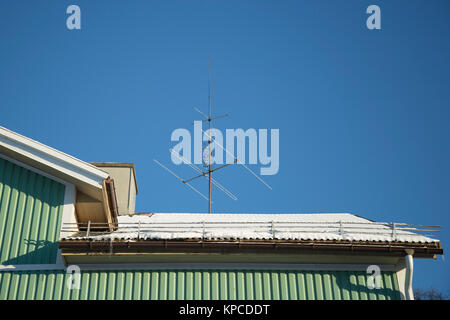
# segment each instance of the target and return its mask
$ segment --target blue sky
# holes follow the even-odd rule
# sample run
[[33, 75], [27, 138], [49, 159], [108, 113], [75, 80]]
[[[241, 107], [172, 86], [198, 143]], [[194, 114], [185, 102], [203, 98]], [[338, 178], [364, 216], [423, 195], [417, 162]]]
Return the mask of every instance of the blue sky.
[[[87, 161], [135, 162], [139, 189], [137, 212], [206, 212], [207, 203], [154, 163], [156, 158], [184, 177], [192, 176], [191, 169], [171, 164], [168, 150], [172, 131], [177, 128], [192, 129], [192, 121], [201, 119], [192, 106], [207, 111], [208, 77], [208, 54], [211, 54], [213, 77], [213, 113], [231, 115], [216, 122], [216, 128], [280, 128], [280, 169], [277, 175], [263, 177], [274, 189], [268, 190], [242, 168], [229, 168], [217, 173], [216, 178], [240, 199], [235, 202], [213, 188], [214, 212], [286, 213], [299, 212], [350, 212], [373, 220], [443, 225], [443, 249], [449, 244], [450, 176], [449, 127], [450, 49], [450, 3], [444, 0], [422, 1], [309, 0], [301, 1], [83, 1], [14, 1], [0, 2], [0, 125]], [[415, 261], [414, 287], [434, 287], [450, 293], [449, 264], [440, 257], [435, 261]], [[72, 3], [81, 7], [82, 29], [70, 31], [66, 28], [66, 9]], [[381, 7], [381, 30], [367, 30], [365, 9], [373, 3]], [[206, 193], [207, 182], [199, 181], [194, 185]]]

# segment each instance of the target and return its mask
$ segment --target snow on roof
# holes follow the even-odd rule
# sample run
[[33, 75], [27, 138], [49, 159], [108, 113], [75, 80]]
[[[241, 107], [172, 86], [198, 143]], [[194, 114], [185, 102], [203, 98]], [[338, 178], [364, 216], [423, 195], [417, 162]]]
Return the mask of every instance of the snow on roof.
[[193, 213], [157, 213], [150, 215], [118, 216], [119, 227], [117, 231], [107, 234], [95, 235], [91, 233], [89, 237], [77, 236], [64, 239], [90, 239], [95, 240], [124, 239], [128, 240], [137, 239], [143, 240], [158, 239], [172, 240], [177, 239], [203, 239], [212, 240], [216, 239], [265, 240], [324, 240], [347, 241], [367, 241], [432, 243], [440, 241], [426, 236], [413, 231], [421, 231], [420, 228], [404, 224], [396, 224], [394, 229], [392, 224], [375, 222], [349, 213], [297, 214], [215, 214]]

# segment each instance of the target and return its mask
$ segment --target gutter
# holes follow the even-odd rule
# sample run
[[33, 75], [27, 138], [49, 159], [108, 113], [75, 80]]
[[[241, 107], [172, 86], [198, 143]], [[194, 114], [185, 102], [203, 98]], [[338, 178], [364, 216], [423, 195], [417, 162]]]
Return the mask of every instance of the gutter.
[[[145, 252], [164, 251], [170, 249], [184, 251], [217, 251], [221, 252], [226, 251], [259, 250], [284, 251], [289, 251], [293, 250], [298, 251], [331, 251], [381, 253], [393, 255], [403, 256], [405, 251], [412, 248], [411, 246], [393, 245], [372, 245], [350, 244], [323, 244], [311, 242], [306, 243], [294, 242], [253, 241], [187, 241], [173, 240], [129, 241], [119, 241], [103, 240], [99, 241], [85, 240], [70, 240], [62, 239], [59, 243], [59, 248], [63, 250], [63, 253], [81, 253], [93, 252], [91, 253], [114, 252], [141, 253]], [[443, 254], [443, 249], [434, 247], [413, 247], [413, 252], [416, 257], [432, 258], [437, 254]]]

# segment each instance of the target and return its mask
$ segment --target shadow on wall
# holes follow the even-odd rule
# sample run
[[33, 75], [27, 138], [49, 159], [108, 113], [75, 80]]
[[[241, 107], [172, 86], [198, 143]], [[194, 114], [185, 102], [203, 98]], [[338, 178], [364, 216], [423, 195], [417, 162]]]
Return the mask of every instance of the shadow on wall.
[[2, 262], [1, 264], [5, 265], [28, 264], [32, 264], [49, 263], [47, 264], [55, 263], [56, 255], [58, 248], [58, 242], [53, 242], [46, 240], [34, 240], [24, 239], [27, 249], [28, 253], [18, 256]]
[[364, 273], [360, 273], [360, 277], [348, 276], [348, 282], [347, 286], [344, 285], [343, 287], [348, 287], [349, 291], [350, 291], [349, 295], [350, 299], [355, 300], [400, 300], [404, 299], [401, 294], [397, 288], [397, 283], [394, 285], [393, 281], [397, 281], [396, 277], [393, 277], [394, 273], [388, 272], [381, 275], [381, 287], [377, 289], [377, 288], [370, 289], [368, 285], [368, 275]]

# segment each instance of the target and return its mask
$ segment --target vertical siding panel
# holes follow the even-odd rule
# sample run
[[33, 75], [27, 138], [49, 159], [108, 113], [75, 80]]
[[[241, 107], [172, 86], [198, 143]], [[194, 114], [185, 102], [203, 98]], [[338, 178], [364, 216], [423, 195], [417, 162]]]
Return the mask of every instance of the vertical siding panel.
[[327, 300], [333, 300], [333, 294], [331, 278], [330, 273], [327, 271], [323, 273], [323, 278], [322, 276], [323, 284], [322, 282], [323, 287], [323, 291], [324, 299]]
[[185, 298], [185, 276], [186, 272], [184, 271], [180, 271], [176, 273], [177, 283], [177, 291], [176, 298], [174, 299], [180, 300], [184, 300]]
[[210, 300], [211, 298], [210, 294], [211, 286], [210, 272], [208, 271], [204, 271], [206, 272], [203, 272], [202, 284], [203, 288], [203, 300]]
[[211, 299], [214, 300], [218, 300], [219, 298], [219, 275], [217, 271], [213, 271], [212, 273], [211, 271]]
[[249, 300], [254, 300], [254, 295], [253, 276], [253, 272], [251, 271], [246, 271], [245, 274], [245, 285], [246, 299]]
[[45, 288], [47, 284], [47, 271], [42, 271], [44, 272], [39, 273], [39, 276], [37, 280], [37, 286], [35, 298], [37, 300], [43, 300], [44, 298]]
[[381, 288], [377, 290], [376, 289], [377, 295], [377, 300], [386, 300], [386, 296], [385, 296], [387, 292], [386, 290], [386, 286], [385, 281], [383, 276], [381, 276]]
[[280, 272], [279, 275], [280, 294], [280, 299], [284, 300], [288, 300], [289, 299], [288, 282], [287, 273], [285, 272]]
[[18, 264], [18, 253], [19, 245], [22, 241], [21, 240], [21, 227], [23, 223], [24, 214], [26, 201], [27, 197], [25, 191], [27, 188], [28, 183], [28, 179], [27, 170], [22, 169], [20, 173], [19, 183], [18, 188], [18, 195], [16, 211], [14, 215], [14, 220], [11, 224], [11, 234], [10, 243], [11, 243], [9, 251], [6, 255], [8, 260], [8, 264]]
[[262, 300], [264, 296], [263, 293], [262, 274], [261, 272], [255, 272], [254, 277], [255, 299], [258, 300]]
[[227, 272], [221, 271], [220, 274], [220, 297], [218, 297], [222, 300], [227, 300], [228, 298], [228, 285]]
[[126, 300], [131, 300], [133, 295], [132, 289], [133, 290], [132, 286], [133, 282], [133, 272], [129, 271], [127, 271], [126, 273], [125, 271], [124, 288], [124, 295], [123, 299]]
[[20, 279], [21, 275], [21, 272], [11, 273], [11, 277], [8, 295], [8, 300], [13, 300], [17, 299], [17, 295], [19, 284]]
[[34, 257], [37, 263], [45, 263], [44, 261], [48, 260], [48, 242], [46, 241], [49, 215], [49, 211], [50, 209], [49, 205], [51, 193], [52, 183], [50, 179], [44, 179], [44, 195], [42, 203], [42, 207], [40, 217], [39, 227], [37, 235], [38, 235], [37, 240], [35, 246], [36, 250], [34, 252]]
[[67, 286], [68, 276], [66, 272], [64, 271], [61, 272], [62, 276], [62, 300], [70, 300], [71, 298], [71, 293], [68, 287]]
[[245, 300], [246, 298], [245, 285], [244, 274], [242, 271], [238, 271], [240, 272], [237, 272], [237, 299], [240, 300]]
[[135, 274], [134, 275], [134, 277], [132, 285], [133, 285], [132, 290], [132, 299], [135, 300], [141, 300], [142, 298], [142, 280], [143, 282], [142, 275], [143, 271], [136, 271], [131, 273]]
[[63, 295], [62, 293], [64, 281], [63, 280], [64, 275], [63, 272], [57, 271], [55, 271], [55, 286], [52, 300], [61, 300]]
[[97, 299], [100, 300], [106, 300], [108, 283], [108, 276], [106, 272], [99, 272], [98, 277], [98, 286]]
[[89, 292], [90, 290], [89, 286], [90, 280], [90, 272], [82, 272], [80, 276], [80, 289], [82, 290], [76, 290], [72, 289], [73, 292], [78, 291], [78, 295], [77, 299], [80, 300], [87, 300], [89, 296]]
[[194, 299], [197, 300], [203, 300], [202, 293], [202, 273], [198, 271], [197, 270], [194, 274]]
[[0, 240], [2, 244], [2, 249], [0, 253], [0, 261], [3, 263], [9, 264], [7, 261], [11, 242], [10, 238], [16, 215], [15, 214], [16, 209], [18, 192], [17, 187], [19, 176], [21, 170], [19, 166], [14, 166], [10, 168], [11, 172], [11, 181], [7, 188], [5, 188], [6, 193], [5, 194], [7, 198], [1, 200], [6, 202], [5, 208], [1, 210], [5, 217], [5, 222], [2, 221], [3, 225], [0, 225], [2, 228], [2, 234]]
[[393, 289], [393, 285], [392, 280], [389, 274], [386, 273], [382, 275], [384, 281], [383, 281], [385, 285], [384, 284], [385, 292], [385, 298], [388, 300], [392, 299], [391, 298], [391, 296], [390, 291], [391, 293]]
[[178, 271], [176, 274], [177, 281], [176, 282], [177, 289], [175, 299], [179, 300], [183, 300], [186, 299], [185, 296], [185, 286], [184, 288], [185, 282], [185, 276], [186, 272], [184, 271]]
[[152, 300], [156, 300], [160, 299], [159, 296], [159, 273], [157, 272], [152, 272], [151, 275], [151, 298]]
[[354, 300], [359, 300], [359, 296], [357, 288], [357, 276], [353, 273], [347, 272], [349, 275], [349, 284], [350, 282], [349, 288], [351, 295], [351, 299]]
[[42, 205], [42, 196], [44, 177], [40, 175], [37, 175], [36, 180], [36, 193], [32, 212], [31, 229], [28, 238], [24, 240], [27, 246], [26, 254], [27, 254], [24, 260], [24, 264], [29, 264], [33, 263], [34, 259], [34, 253], [37, 248], [36, 241], [38, 238], [38, 232], [39, 226], [40, 216]]
[[337, 280], [339, 287], [340, 289], [341, 287], [341, 295], [343, 300], [350, 300], [350, 293], [349, 289], [350, 285], [349, 280], [350, 282], [349, 275], [348, 276], [347, 272], [340, 272], [339, 274], [338, 272]]
[[0, 300], [7, 300], [8, 293], [10, 285], [10, 281], [11, 273], [7, 272], [2, 273], [1, 271], [0, 273], [1, 276], [0, 281], [1, 279], [0, 286]]
[[279, 278], [279, 274], [276, 272], [270, 272], [271, 277], [272, 299], [276, 300], [280, 300], [280, 293]]
[[359, 296], [361, 300], [368, 300], [368, 289], [366, 281], [366, 274], [362, 272], [357, 274], [357, 289], [359, 292]]
[[22, 257], [20, 262], [26, 264], [32, 261], [30, 254], [33, 250], [33, 246], [29, 243], [32, 236], [34, 228], [33, 222], [35, 218], [35, 211], [37, 207], [37, 202], [39, 198], [40, 186], [42, 180], [42, 176], [32, 173], [33, 188], [30, 191], [29, 198], [27, 202], [27, 207], [25, 213], [26, 219], [24, 223], [24, 229], [23, 236], [21, 244], [21, 251]]
[[106, 295], [105, 299], [108, 300], [114, 300], [115, 298], [115, 294], [117, 279], [116, 281], [117, 273], [118, 272], [106, 272], [106, 291]]
[[306, 300], [307, 298], [306, 293], [306, 289], [304, 273], [298, 271], [297, 276], [298, 299], [301, 300]]
[[65, 186], [57, 182], [53, 181], [54, 189], [52, 195], [52, 199], [50, 204], [50, 208], [49, 227], [47, 231], [47, 235], [46, 239], [49, 243], [47, 256], [48, 256], [46, 263], [55, 263], [58, 249], [57, 248], [57, 242], [59, 239], [59, 233], [62, 215], [63, 206], [64, 200], [64, 196]]
[[24, 273], [20, 273], [19, 285], [18, 292], [16, 299], [21, 300], [26, 300], [27, 289], [29, 280], [30, 274], [29, 272], [22, 272]]
[[168, 276], [167, 272], [164, 271], [160, 273], [159, 290], [159, 299], [162, 300], [167, 300], [168, 294], [167, 295], [168, 280]]
[[[2, 240], [3, 236], [3, 229], [5, 225], [6, 221], [6, 212], [5, 207], [6, 209], [7, 187], [7, 180], [8, 182], [6, 171], [7, 173], [7, 163], [4, 159], [0, 158], [0, 251], [4, 250], [3, 249], [3, 244]], [[0, 257], [0, 263], [4, 263], [1, 259], [1, 255]]]
[[288, 279], [289, 295], [289, 299], [294, 300], [298, 300], [297, 285], [296, 280], [296, 276], [295, 272], [288, 272]]
[[29, 178], [27, 186], [26, 196], [27, 198], [24, 212], [24, 216], [21, 228], [20, 234], [20, 238], [17, 255], [17, 264], [26, 263], [27, 244], [26, 241], [29, 238], [31, 226], [32, 213], [34, 202], [34, 196], [36, 181], [36, 174], [32, 172], [29, 173]]
[[[7, 243], [8, 242], [4, 241], [6, 230], [7, 221], [8, 215], [11, 190], [11, 181], [12, 177], [13, 169], [12, 163], [8, 161], [5, 165], [3, 174], [2, 179], [2, 192], [0, 196], [0, 252], [6, 251]], [[0, 264], [4, 262], [2, 255], [0, 253]]]
[[65, 272], [64, 279], [65, 277], [65, 283], [64, 285], [67, 291], [67, 295], [69, 300], [80, 300], [81, 295], [84, 290], [83, 281], [84, 273], [83, 271], [80, 275], [79, 284], [80, 282], [80, 287], [78, 290], [74, 288], [75, 289], [70, 289], [68, 285], [69, 279], [73, 284], [74, 278], [69, 276], [71, 275]]
[[230, 300], [236, 300], [237, 298], [236, 290], [237, 286], [236, 281], [236, 272], [232, 270], [232, 271], [229, 272], [228, 277], [228, 296]]
[[399, 289], [398, 280], [395, 272], [391, 272], [390, 275], [390, 276], [392, 283], [394, 291], [394, 293], [389, 295], [393, 298], [392, 299], [398, 300], [401, 299]]
[[176, 272], [172, 271], [168, 273], [168, 287], [167, 292], [168, 290], [168, 295], [167, 299], [170, 300], [175, 300], [176, 298], [177, 281]]
[[270, 279], [270, 273], [268, 272], [263, 272], [263, 283], [264, 291], [263, 289], [264, 295], [264, 300], [271, 300], [272, 298], [272, 294]]
[[142, 279], [142, 300], [149, 300], [150, 298], [150, 275], [151, 273], [147, 271], [148, 272], [143, 272]]
[[194, 274], [192, 271], [188, 271], [187, 273], [186, 271], [185, 284], [185, 299], [188, 300], [193, 300], [194, 298]]
[[342, 300], [341, 289], [340, 285], [338, 280], [340, 273], [331, 273], [331, 285], [333, 289], [333, 300]]
[[3, 188], [4, 184], [3, 183], [3, 179], [5, 171], [6, 161], [4, 159], [0, 158], [0, 198], [1, 200], [2, 191], [3, 193]]
[[[34, 272], [30, 272], [29, 277], [28, 283], [26, 291], [26, 298], [27, 300], [31, 300], [35, 299], [36, 290], [37, 284], [38, 274]], [[1, 276], [1, 271], [0, 274]], [[0, 299], [1, 301], [1, 297]]]
[[309, 300], [315, 300], [315, 290], [313, 274], [310, 272], [306, 272], [305, 275], [305, 279], [306, 295], [306, 299]]
[[96, 272], [90, 272], [90, 278], [88, 283], [89, 287], [89, 293], [88, 298], [89, 300], [93, 300], [97, 299], [98, 287], [98, 273]]
[[317, 300], [322, 300], [324, 299], [323, 290], [323, 279], [322, 281], [323, 272], [318, 271], [320, 272], [315, 272], [314, 277], [314, 282], [315, 295]]
[[124, 298], [124, 289], [125, 291], [124, 284], [124, 280], [125, 276], [124, 272], [120, 271], [118, 271], [116, 277], [115, 296], [115, 300], [123, 300]]

